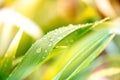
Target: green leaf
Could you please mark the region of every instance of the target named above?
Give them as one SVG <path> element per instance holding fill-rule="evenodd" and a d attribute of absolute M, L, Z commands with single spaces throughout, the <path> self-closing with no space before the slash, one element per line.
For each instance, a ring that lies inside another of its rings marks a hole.
<path fill-rule="evenodd" d="M 15 68 L 8 78 L 8 80 L 14 80 L 12 79 L 17 80 L 15 79 L 20 80 L 24 78 L 30 74 L 39 64 L 40 63 L 44 60 L 46 59 L 46 58 L 55 46 L 57 43 L 70 34 L 79 29 L 88 27 L 89 28 L 84 31 L 87 31 L 93 27 L 89 27 L 93 24 L 87 24 L 85 25 L 78 25 L 76 26 L 70 25 L 67 27 L 65 27 L 58 29 L 55 30 L 50 32 L 43 37 L 39 40 L 35 42 L 29 50 L 28 50 L 20 64 Z"/>
<path fill-rule="evenodd" d="M 32 46 L 26 53 L 23 59 L 18 66 L 14 69 L 10 75 L 9 74 L 8 80 L 12 80 L 15 79 L 20 80 L 24 78 L 30 74 L 34 69 L 47 58 L 58 43 L 69 35 L 73 33 L 78 30 L 81 30 L 80 36 L 82 33 L 82 35 L 89 31 L 91 29 L 95 26 L 101 23 L 107 19 L 100 21 L 94 24 L 94 26 L 91 22 L 91 24 L 81 25 L 75 25 L 77 26 L 70 25 L 67 27 L 63 27 L 50 32 L 43 37 L 39 40 L 35 42 Z M 87 29 L 84 29 L 85 28 Z"/>
<path fill-rule="evenodd" d="M 72 57 L 71 58 L 64 67 L 56 76 L 54 79 L 55 80 L 68 80 L 70 79 L 77 74 L 82 70 L 88 66 L 98 55 L 102 52 L 111 40 L 113 38 L 114 34 L 113 35 L 108 32 L 110 31 L 106 28 L 102 28 L 104 29 L 99 29 L 98 31 L 94 30 L 90 32 L 86 35 L 86 38 L 84 35 L 83 39 L 81 39 L 75 44 L 76 45 L 72 47 L 74 48 L 70 48 L 75 51 L 71 52 L 71 50 L 70 50 L 70 54 L 74 53 L 75 55 Z M 104 25 L 100 25 L 100 27 L 102 26 L 106 26 Z"/>
<path fill-rule="evenodd" d="M 101 59 L 104 59 L 102 57 L 98 57 L 98 58 L 94 60 L 91 64 L 84 69 L 82 70 L 70 79 L 71 80 L 76 80 L 74 79 L 79 80 L 85 80 L 89 79 L 88 76 L 96 67 L 100 66 L 102 62 Z"/>
<path fill-rule="evenodd" d="M 40 38 L 43 34 L 43 32 L 39 26 L 33 22 L 28 18 L 22 15 L 14 10 L 10 8 L 4 8 L 6 9 L 2 9 L 0 12 L 0 24 L 2 24 L 6 26 L 5 28 L 9 28 L 6 30 L 12 29 L 10 28 L 14 26 L 12 25 L 19 27 L 17 28 L 21 28 L 29 35 L 34 39 L 36 40 L 36 39 Z"/>
<path fill-rule="evenodd" d="M 13 25 L 7 24 L 2 24 L 1 28 L 2 27 L 1 35 L 0 38 L 1 36 L 0 45 L 0 59 L 2 59 L 2 58 L 5 54 L 10 44 L 10 43 L 13 39 L 18 30 L 18 28 L 14 26 L 12 28 L 11 26 Z M 9 34 L 8 35 L 8 33 L 9 33 Z"/>
<path fill-rule="evenodd" d="M 86 33 L 85 34 L 84 31 L 85 28 L 79 31 L 79 30 L 66 37 L 66 38 L 61 41 L 56 45 L 57 49 L 52 50 L 55 51 L 51 54 L 55 55 L 53 59 L 51 60 L 53 61 L 51 65 L 51 63 L 48 63 L 49 65 L 47 69 L 45 69 L 45 71 L 43 75 L 42 74 L 43 79 L 41 80 L 51 80 L 69 61 L 69 60 L 75 56 L 76 56 L 76 54 L 88 45 L 91 41 L 94 43 L 90 45 L 90 46 L 94 44 L 95 42 L 92 41 L 92 40 L 96 41 L 93 39 L 97 37 L 98 41 L 100 36 L 98 38 L 98 34 L 99 35 L 109 34 L 109 28 L 107 28 L 112 26 L 108 24 L 110 23 L 105 23 L 103 24 L 102 22 L 102 24 L 94 28 L 98 28 L 96 29 L 93 28 L 93 31 L 90 31 Z M 61 54 L 56 55 L 57 51 L 59 51 L 60 48 L 63 51 L 59 52 Z M 97 23 L 94 25 L 92 26 L 98 25 L 98 23 Z M 84 34 L 85 35 L 81 35 L 81 33 L 84 33 Z M 100 21 L 99 25 L 101 23 Z M 48 73 L 50 72 L 51 74 Z M 103 27 L 104 26 L 106 27 Z"/>
<path fill-rule="evenodd" d="M 11 68 L 12 68 L 12 63 L 15 57 L 16 52 L 18 48 L 19 43 L 21 39 L 23 32 L 22 28 L 21 31 L 20 29 L 11 43 L 4 57 L 0 63 L 0 80 L 5 80 L 9 73 Z"/>
<path fill-rule="evenodd" d="M 96 58 L 97 58 L 97 57 L 106 47 L 111 40 L 112 38 L 113 40 L 114 35 L 110 36 L 105 37 L 103 41 L 99 44 L 101 46 L 97 47 L 96 51 L 95 48 L 93 52 L 90 53 L 93 53 L 89 55 L 88 58 L 84 59 L 86 60 L 82 62 L 76 70 L 76 71 L 73 72 L 71 78 L 81 71 L 81 70 L 85 68 Z M 105 38 L 106 38 L 106 39 L 105 40 Z"/>

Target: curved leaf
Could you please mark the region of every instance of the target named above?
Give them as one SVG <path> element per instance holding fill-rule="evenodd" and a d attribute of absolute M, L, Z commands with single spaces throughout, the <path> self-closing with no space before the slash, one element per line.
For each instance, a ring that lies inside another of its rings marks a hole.
<path fill-rule="evenodd" d="M 108 29 L 104 29 L 100 30 L 99 28 L 99 31 L 92 31 L 92 35 L 91 33 L 88 33 L 88 36 L 86 38 L 80 39 L 76 45 L 75 46 L 80 48 L 78 49 L 79 51 L 73 47 L 74 51 L 73 53 L 75 54 L 67 63 L 63 69 L 58 73 L 54 79 L 55 80 L 67 80 L 65 79 L 69 80 L 70 79 L 86 67 L 102 52 L 111 40 L 113 38 L 114 34 L 110 34 Z M 103 26 L 105 25 L 101 25 L 99 26 Z"/>
<path fill-rule="evenodd" d="M 87 24 L 85 25 L 78 25 L 76 26 L 70 25 L 67 27 L 65 27 L 58 29 L 55 30 L 50 32 L 43 37 L 39 40 L 35 42 L 32 46 L 27 52 L 20 64 L 15 68 L 8 78 L 8 80 L 14 80 L 12 79 L 17 80 L 15 79 L 20 80 L 24 78 L 32 72 L 36 67 L 40 63 L 46 58 L 55 46 L 57 43 L 70 34 L 77 30 L 83 28 L 87 28 L 85 27 L 89 28 L 84 30 L 87 31 L 93 27 L 89 27 L 93 24 Z"/>
<path fill-rule="evenodd" d="M 4 58 L 0 61 L 0 80 L 5 80 L 9 73 L 11 68 L 12 68 L 12 61 L 14 60 L 16 52 L 18 48 L 19 43 L 21 39 L 23 32 L 22 28 L 21 31 L 20 29 L 11 43 L 6 53 Z"/>
<path fill-rule="evenodd" d="M 26 53 L 23 59 L 20 63 L 13 71 L 10 75 L 9 74 L 8 80 L 14 80 L 12 79 L 17 80 L 15 79 L 19 80 L 23 79 L 24 78 L 30 74 L 38 65 L 46 59 L 49 54 L 59 42 L 69 35 L 78 30 L 81 30 L 81 33 L 78 34 L 82 35 L 80 34 L 85 34 L 85 32 L 87 32 L 95 26 L 101 23 L 107 19 L 105 19 L 103 20 L 98 22 L 93 25 L 94 24 L 79 25 L 75 25 L 77 26 L 70 25 L 67 27 L 63 27 L 50 32 L 44 36 L 39 40 L 35 42 L 32 46 Z M 84 29 L 85 28 L 87 29 Z"/>

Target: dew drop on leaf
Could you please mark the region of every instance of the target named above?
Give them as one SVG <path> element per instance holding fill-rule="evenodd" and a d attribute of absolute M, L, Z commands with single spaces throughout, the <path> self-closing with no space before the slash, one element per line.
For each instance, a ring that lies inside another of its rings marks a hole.
<path fill-rule="evenodd" d="M 58 40 L 62 38 L 60 37 L 57 38 Z"/>
<path fill-rule="evenodd" d="M 55 32 L 54 35 L 57 35 L 57 32 Z"/>
<path fill-rule="evenodd" d="M 40 48 L 39 47 L 36 51 L 36 53 L 40 53 L 42 49 Z"/>
<path fill-rule="evenodd" d="M 50 40 L 51 41 L 53 41 L 52 37 Z"/>
<path fill-rule="evenodd" d="M 46 40 L 46 38 L 43 38 L 43 40 Z"/>
<path fill-rule="evenodd" d="M 53 45 L 51 44 L 47 45 L 50 47 Z"/>

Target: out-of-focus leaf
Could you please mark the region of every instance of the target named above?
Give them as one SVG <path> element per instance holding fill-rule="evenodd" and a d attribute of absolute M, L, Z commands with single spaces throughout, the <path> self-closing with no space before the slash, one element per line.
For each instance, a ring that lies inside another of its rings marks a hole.
<path fill-rule="evenodd" d="M 3 3 L 3 7 L 9 7 L 17 0 L 1 0 Z"/>
<path fill-rule="evenodd" d="M 14 4 L 13 3 L 12 8 L 16 10 L 16 11 L 29 18 L 33 18 L 35 15 L 38 10 L 39 12 L 39 8 L 42 8 L 39 6 L 42 6 L 41 1 L 43 0 L 16 0 Z M 44 0 L 44 2 L 45 2 L 45 1 Z M 22 5 L 22 6 L 21 7 L 21 5 Z"/>
<path fill-rule="evenodd" d="M 35 40 L 25 32 L 24 32 L 21 39 L 16 53 L 16 57 L 20 57 L 23 56 L 33 43 Z"/>
<path fill-rule="evenodd" d="M 97 80 L 102 79 L 100 80 L 105 79 L 118 80 L 120 79 L 120 75 L 119 77 L 120 73 L 120 68 L 118 67 L 111 67 L 109 68 L 104 69 L 100 70 L 99 70 L 90 75 L 89 79 L 87 80 Z M 115 77 L 115 75 L 116 75 L 116 76 Z"/>
<path fill-rule="evenodd" d="M 115 55 L 117 56 L 114 55 L 113 57 L 109 56 L 106 56 L 105 59 L 103 59 L 101 63 L 102 63 L 102 64 L 94 68 L 93 73 L 92 71 L 87 79 L 88 80 L 92 80 L 96 79 L 94 80 L 103 79 L 117 80 L 119 80 L 120 78 L 120 57 L 119 59 L 120 55 Z"/>
<path fill-rule="evenodd" d="M 120 73 L 120 63 L 119 65 L 120 61 L 120 60 L 119 56 L 120 57 L 118 54 L 117 56 L 109 57 L 105 57 L 107 58 L 103 60 L 105 61 L 102 62 L 102 64 L 95 68 L 95 70 L 89 75 L 88 80 L 94 80 L 95 79 L 96 80 L 101 79 L 105 79 L 118 80 L 120 79 L 120 75 L 119 77 Z"/>
<path fill-rule="evenodd" d="M 113 20 L 112 21 L 114 25 L 114 27 L 112 27 L 111 32 L 116 33 L 116 35 L 112 42 L 108 47 L 107 50 L 108 54 L 112 57 L 120 54 L 120 40 L 119 42 L 120 38 L 120 30 L 119 32 L 120 28 L 119 23 L 120 25 L 119 21 L 120 23 L 120 18 L 118 18 Z"/>
<path fill-rule="evenodd" d="M 109 66 L 114 67 L 120 67 L 120 57 L 119 59 L 120 55 L 118 55 L 111 57 L 107 57 L 107 60 L 105 61 Z"/>
<path fill-rule="evenodd" d="M 34 23 L 32 21 L 25 17 L 21 15 L 12 9 L 10 8 L 3 8 L 5 9 L 1 9 L 0 12 L 0 19 L 1 29 L 2 31 L 0 33 L 0 58 L 1 60 L 4 55 L 10 44 L 10 43 L 17 32 L 18 31 L 18 27 L 22 28 L 25 32 L 20 42 L 19 49 L 17 51 L 17 56 L 24 54 L 31 45 L 33 43 L 31 42 L 41 37 L 43 34 L 42 30 Z M 29 41 L 27 41 L 23 40 L 23 38 L 27 40 Z M 25 47 L 27 48 L 24 48 Z M 23 51 L 20 51 L 21 50 Z"/>
<path fill-rule="evenodd" d="M 55 30 L 50 32 L 43 37 L 39 40 L 34 43 L 36 44 L 32 44 L 34 45 L 28 50 L 23 59 L 20 63 L 13 71 L 9 76 L 8 79 L 9 80 L 17 79 L 20 80 L 24 78 L 30 74 L 38 65 L 39 64 L 46 59 L 46 58 L 55 46 L 57 43 L 70 34 L 77 30 L 88 27 L 87 31 L 93 27 L 89 27 L 93 24 L 88 24 L 81 26 L 82 25 L 77 25 L 75 26 L 71 25 L 67 27 L 65 27 L 58 29 Z"/>
<path fill-rule="evenodd" d="M 115 45 L 118 46 L 116 47 L 120 49 L 120 44 L 119 39 L 120 41 L 120 35 L 117 35 L 114 39 Z M 119 51 L 120 53 L 120 50 Z"/>
<path fill-rule="evenodd" d="M 120 51 L 119 47 L 118 46 L 117 44 L 116 46 L 116 42 L 118 41 L 114 40 L 119 37 L 118 36 L 117 34 L 107 47 L 106 50 L 107 54 L 111 57 L 113 57 L 117 55 L 119 55 Z M 118 39 L 118 40 L 119 40 L 120 39 Z"/>
<path fill-rule="evenodd" d="M 62 18 L 61 17 L 58 12 L 57 9 L 58 8 L 57 4 L 58 0 L 43 0 L 45 1 L 41 0 L 19 0 L 14 4 L 13 4 L 12 8 L 16 11 L 25 16 L 29 18 L 35 22 L 42 27 L 42 28 L 45 32 L 49 32 L 47 31 L 57 28 L 55 27 L 59 27 L 67 24 L 69 23 Z"/>
<path fill-rule="evenodd" d="M 36 23 L 42 28 L 44 32 L 47 32 L 56 28 L 60 27 L 64 25 L 67 25 L 71 23 L 78 24 L 82 23 L 95 22 L 95 20 L 99 20 L 100 19 L 99 16 L 95 10 L 95 9 L 92 8 L 86 4 L 88 6 L 83 6 L 82 3 L 84 1 L 76 0 L 17 0 L 16 3 L 13 4 L 12 8 L 16 11 L 25 16 L 29 18 Z"/>
<path fill-rule="evenodd" d="M 0 24 L 2 24 L 6 26 L 11 29 L 11 28 L 13 25 L 21 28 L 29 35 L 34 39 L 36 40 L 36 39 L 40 38 L 43 34 L 42 30 L 41 30 L 39 26 L 38 28 L 38 25 L 33 22 L 28 18 L 20 14 L 14 10 L 10 8 L 4 8 L 6 9 L 1 9 L 0 12 Z"/>
<path fill-rule="evenodd" d="M 1 34 L 0 38 L 1 36 L 0 45 L 0 59 L 2 59 L 2 58 L 5 54 L 10 44 L 10 43 L 13 39 L 13 38 L 17 32 L 18 30 L 18 28 L 12 25 L 8 24 L 2 24 L 1 29 L 2 27 L 2 30 L 0 36 Z M 14 27 L 11 27 L 12 26 Z M 8 33 L 9 33 L 9 34 L 8 35 Z"/>
<path fill-rule="evenodd" d="M 83 23 L 81 24 L 85 23 L 89 23 L 97 21 L 95 20 L 100 20 L 100 16 L 98 14 L 92 7 L 88 6 L 77 18 L 75 23 Z"/>
<path fill-rule="evenodd" d="M 5 80 L 8 76 L 12 67 L 13 60 L 14 60 L 17 49 L 20 42 L 21 36 L 22 38 L 23 30 L 20 30 L 16 35 L 12 42 L 11 43 L 4 57 L 0 62 L 0 80 Z"/>

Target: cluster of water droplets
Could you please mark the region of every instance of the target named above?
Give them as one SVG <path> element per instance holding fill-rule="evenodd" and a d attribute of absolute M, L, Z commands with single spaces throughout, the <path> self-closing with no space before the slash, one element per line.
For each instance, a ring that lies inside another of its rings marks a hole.
<path fill-rule="evenodd" d="M 36 53 L 40 54 L 42 51 L 43 49 L 44 55 L 43 53 L 41 58 L 42 60 L 46 58 L 48 56 L 47 52 L 48 54 L 48 50 L 46 48 L 45 50 L 40 47 L 36 49 Z"/>
<path fill-rule="evenodd" d="M 53 43 L 60 40 L 68 34 L 82 27 L 83 25 L 77 25 L 75 26 L 71 24 L 67 27 L 63 27 L 59 29 L 57 29 L 46 34 L 47 35 L 43 37 L 42 40 L 46 42 L 47 45 L 48 43 L 48 47 L 52 47 L 55 43 Z M 42 52 L 46 53 L 42 55 L 44 55 L 42 58 L 43 58 L 47 57 L 45 55 L 46 54 L 47 56 L 47 52 L 48 53 L 50 52 L 46 49 L 43 49 L 40 47 L 36 49 L 36 53 L 41 53 L 42 49 L 44 51 Z M 69 46 L 58 46 L 58 48 L 66 48 Z M 71 39 L 67 41 L 71 42 L 70 43 L 75 41 L 72 39 Z M 85 26 L 86 25 L 84 25 L 84 26 Z"/>

